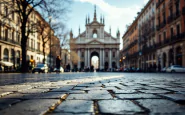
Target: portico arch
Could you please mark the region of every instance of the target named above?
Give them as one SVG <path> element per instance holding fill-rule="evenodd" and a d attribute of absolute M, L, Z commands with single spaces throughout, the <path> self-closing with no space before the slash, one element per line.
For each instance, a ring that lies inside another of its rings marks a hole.
<path fill-rule="evenodd" d="M 90 60 L 92 61 L 90 61 L 91 69 L 97 68 L 100 68 L 99 53 L 97 51 L 93 51 L 91 54 Z M 97 60 L 93 60 L 93 57 L 99 58 Z"/>

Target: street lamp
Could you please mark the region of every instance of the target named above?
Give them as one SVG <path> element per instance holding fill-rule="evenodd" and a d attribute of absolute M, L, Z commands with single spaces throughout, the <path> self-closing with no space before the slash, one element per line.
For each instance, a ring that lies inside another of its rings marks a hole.
<path fill-rule="evenodd" d="M 49 61 L 50 65 L 50 73 L 51 71 L 51 23 L 52 17 L 50 15 L 49 19 L 49 23 L 50 29 L 49 33 L 50 45 L 50 57 L 49 55 L 50 59 Z"/>

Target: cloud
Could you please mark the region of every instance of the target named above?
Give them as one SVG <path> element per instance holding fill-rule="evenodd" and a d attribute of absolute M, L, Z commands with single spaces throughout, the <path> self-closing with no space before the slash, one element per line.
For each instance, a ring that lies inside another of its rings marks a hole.
<path fill-rule="evenodd" d="M 105 0 L 74 0 L 77 1 L 84 2 L 91 3 L 89 4 L 95 5 L 101 9 L 104 13 L 105 15 L 106 13 L 105 18 L 105 25 L 109 27 L 110 25 L 112 29 L 112 33 L 114 37 L 116 34 L 117 29 L 119 28 L 121 33 L 121 37 L 123 35 L 126 30 L 126 25 L 131 24 L 137 15 L 137 12 L 139 12 L 141 8 L 141 6 L 137 5 L 132 5 L 128 7 L 117 7 L 113 5 L 108 4 L 110 3 L 105 2 Z M 144 0 L 144 2 L 148 1 L 149 0 Z"/>
<path fill-rule="evenodd" d="M 144 0 L 144 4 L 147 4 L 149 0 Z"/>

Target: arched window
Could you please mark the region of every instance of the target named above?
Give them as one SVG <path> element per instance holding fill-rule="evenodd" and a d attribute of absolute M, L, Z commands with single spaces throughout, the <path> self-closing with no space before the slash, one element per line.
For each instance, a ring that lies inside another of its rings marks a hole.
<path fill-rule="evenodd" d="M 5 49 L 4 50 L 4 55 L 3 59 L 4 61 L 8 61 L 9 57 L 9 52 L 7 48 Z"/>
<path fill-rule="evenodd" d="M 97 38 L 97 30 L 95 28 L 93 31 L 93 38 Z"/>

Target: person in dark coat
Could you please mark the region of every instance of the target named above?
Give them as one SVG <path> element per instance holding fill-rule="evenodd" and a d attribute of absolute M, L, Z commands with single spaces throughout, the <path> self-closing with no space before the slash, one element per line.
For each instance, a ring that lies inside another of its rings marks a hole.
<path fill-rule="evenodd" d="M 61 60 L 59 55 L 58 57 L 57 55 L 56 62 L 56 68 L 59 69 L 60 69 Z"/>

